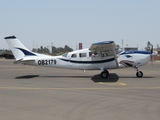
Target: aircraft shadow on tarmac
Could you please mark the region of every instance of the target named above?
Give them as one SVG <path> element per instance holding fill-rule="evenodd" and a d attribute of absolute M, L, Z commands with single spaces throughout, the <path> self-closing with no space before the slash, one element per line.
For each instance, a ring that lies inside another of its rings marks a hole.
<path fill-rule="evenodd" d="M 19 76 L 14 79 L 29 79 L 37 77 L 41 77 L 50 78 L 91 78 L 93 76 L 47 76 L 33 75 L 27 75 L 23 76 Z"/>
<path fill-rule="evenodd" d="M 99 74 L 92 76 L 47 76 L 33 75 L 29 75 L 19 76 L 14 79 L 31 79 L 37 77 L 43 77 L 48 78 L 46 77 L 51 78 L 90 78 L 93 82 L 97 83 L 98 82 L 116 82 L 120 79 L 118 78 L 135 78 L 135 79 L 138 77 L 134 76 L 119 76 L 115 73 L 110 73 L 108 78 L 106 79 L 103 78 L 103 80 L 100 76 L 100 74 Z M 146 76 L 142 77 L 146 79 L 147 78 L 155 78 L 152 76 Z"/>
<path fill-rule="evenodd" d="M 130 78 L 141 79 L 152 78 L 156 78 L 152 76 L 145 76 L 141 78 L 137 78 L 136 76 L 119 76 L 115 73 L 110 73 L 108 78 L 106 79 L 102 79 L 99 74 L 95 75 L 91 78 L 92 81 L 96 83 L 97 82 L 118 82 L 119 78 Z"/>
<path fill-rule="evenodd" d="M 47 76 L 33 75 L 29 75 L 19 76 L 14 79 L 31 79 L 37 77 L 53 78 L 89 78 L 94 82 L 117 82 L 119 78 L 117 74 L 113 73 L 110 73 L 108 78 L 106 79 L 102 79 L 99 74 L 92 76 Z"/>
<path fill-rule="evenodd" d="M 29 79 L 37 77 L 39 77 L 39 75 L 27 75 L 23 76 L 19 76 L 14 79 Z"/>
<path fill-rule="evenodd" d="M 119 80 L 119 76 L 118 75 L 114 73 L 110 73 L 108 78 L 107 79 L 103 78 L 100 77 L 100 74 L 94 75 L 91 79 L 92 81 L 96 83 L 97 82 L 117 82 Z"/>

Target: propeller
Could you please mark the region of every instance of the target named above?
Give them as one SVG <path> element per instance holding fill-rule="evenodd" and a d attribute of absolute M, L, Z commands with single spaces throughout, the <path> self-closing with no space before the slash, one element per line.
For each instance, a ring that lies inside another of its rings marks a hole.
<path fill-rule="evenodd" d="M 150 51 L 150 57 L 152 69 L 153 67 L 153 46 L 148 40 L 147 49 L 148 47 L 148 51 Z"/>

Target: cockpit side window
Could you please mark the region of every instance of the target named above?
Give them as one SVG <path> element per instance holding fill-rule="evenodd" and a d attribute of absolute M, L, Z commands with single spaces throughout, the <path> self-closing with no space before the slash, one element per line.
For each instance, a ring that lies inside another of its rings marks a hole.
<path fill-rule="evenodd" d="M 102 52 L 101 55 L 101 57 L 105 57 L 109 56 L 108 52 Z"/>
<path fill-rule="evenodd" d="M 91 57 L 93 53 L 94 52 L 89 52 L 89 57 Z"/>
<path fill-rule="evenodd" d="M 71 57 L 72 58 L 76 58 L 78 56 L 76 54 L 72 54 Z"/>
<path fill-rule="evenodd" d="M 95 52 L 89 52 L 89 57 L 98 57 L 99 55 L 99 53 Z"/>

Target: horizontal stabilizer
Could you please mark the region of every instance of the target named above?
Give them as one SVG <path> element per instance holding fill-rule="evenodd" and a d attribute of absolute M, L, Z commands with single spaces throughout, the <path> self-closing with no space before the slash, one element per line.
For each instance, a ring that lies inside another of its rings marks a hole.
<path fill-rule="evenodd" d="M 36 62 L 34 61 L 36 60 L 32 59 L 28 60 L 30 59 L 26 60 L 21 59 L 13 62 L 16 64 L 24 64 L 30 62 Z"/>

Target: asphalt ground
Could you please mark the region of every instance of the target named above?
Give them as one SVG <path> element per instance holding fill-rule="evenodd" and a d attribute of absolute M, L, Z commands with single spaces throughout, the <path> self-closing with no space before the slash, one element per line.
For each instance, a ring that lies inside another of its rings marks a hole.
<path fill-rule="evenodd" d="M 101 79 L 99 75 L 100 70 L 92 71 L 88 71 L 84 72 L 80 70 L 73 70 L 41 67 L 29 66 L 17 64 L 13 64 L 13 60 L 7 60 L 1 59 L 0 62 L 0 120 L 159 120 L 160 118 L 160 62 L 154 62 L 153 68 L 151 62 L 147 65 L 139 68 L 144 74 L 144 78 L 136 78 L 136 71 L 132 68 L 113 70 L 109 71 L 110 75 L 108 79 Z"/>

